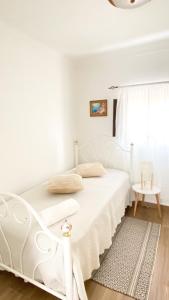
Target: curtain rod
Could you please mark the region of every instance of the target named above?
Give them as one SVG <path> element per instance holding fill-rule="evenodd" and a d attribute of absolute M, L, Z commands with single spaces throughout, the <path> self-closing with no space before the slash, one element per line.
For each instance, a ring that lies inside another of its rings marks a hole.
<path fill-rule="evenodd" d="M 163 81 L 159 82 L 152 82 L 144 83 L 130 84 L 126 85 L 114 86 L 109 87 L 108 89 L 115 89 L 120 88 L 131 87 L 140 86 L 151 85 L 162 84 L 169 83 L 169 81 Z"/>

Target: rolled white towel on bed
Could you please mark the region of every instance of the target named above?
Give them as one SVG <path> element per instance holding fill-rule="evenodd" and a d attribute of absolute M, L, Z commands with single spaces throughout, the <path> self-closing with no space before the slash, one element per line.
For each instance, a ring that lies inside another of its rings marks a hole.
<path fill-rule="evenodd" d="M 78 202 L 72 198 L 69 199 L 64 201 L 60 203 L 50 207 L 43 210 L 39 213 L 40 216 L 43 220 L 46 225 L 46 226 L 50 226 L 78 212 L 80 206 Z"/>

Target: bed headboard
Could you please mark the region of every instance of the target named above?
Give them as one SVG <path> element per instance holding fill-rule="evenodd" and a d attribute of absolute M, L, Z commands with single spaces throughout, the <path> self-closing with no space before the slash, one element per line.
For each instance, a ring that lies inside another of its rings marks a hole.
<path fill-rule="evenodd" d="M 85 142 L 83 142 L 76 140 L 74 142 L 74 155 L 75 167 L 80 163 L 98 161 L 102 163 L 105 167 L 110 168 L 114 168 L 124 170 L 129 172 L 131 181 L 132 183 L 133 179 L 133 159 L 134 145 L 132 142 L 127 149 L 121 145 L 118 140 L 110 136 L 106 135 L 99 135 L 101 136 L 96 136 Z"/>

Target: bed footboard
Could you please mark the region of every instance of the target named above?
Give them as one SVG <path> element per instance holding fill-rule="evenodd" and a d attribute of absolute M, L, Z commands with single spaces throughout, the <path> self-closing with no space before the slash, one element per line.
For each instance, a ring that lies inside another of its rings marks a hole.
<path fill-rule="evenodd" d="M 0 193 L 0 269 L 1 271 L 5 270 L 10 272 L 19 277 L 23 278 L 25 282 L 29 282 L 55 296 L 60 299 L 67 300 L 74 300 L 73 291 L 73 276 L 72 259 L 70 238 L 71 234 L 71 226 L 66 220 L 62 227 L 63 239 L 57 238 L 44 224 L 36 211 L 22 198 L 14 194 L 8 193 Z M 35 275 L 40 266 L 52 259 L 60 245 L 63 249 L 64 280 L 65 292 L 61 293 L 54 290 L 36 280 Z M 25 270 L 24 260 L 26 254 L 26 249 L 30 242 L 30 238 L 33 242 L 32 247 L 34 250 L 33 258 L 29 266 L 29 272 Z M 17 249 L 15 243 L 12 243 L 12 233 L 15 232 L 14 236 L 22 238 L 22 243 L 19 242 Z M 47 242 L 42 241 L 42 237 L 46 239 Z M 38 261 L 33 259 L 39 257 L 40 257 Z M 34 230 L 32 235 L 32 226 Z"/>

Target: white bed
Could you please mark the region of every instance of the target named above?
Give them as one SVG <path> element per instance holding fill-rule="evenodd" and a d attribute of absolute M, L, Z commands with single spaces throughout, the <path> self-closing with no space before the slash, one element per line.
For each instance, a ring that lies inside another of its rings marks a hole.
<path fill-rule="evenodd" d="M 73 258 L 74 287 L 78 292 L 78 296 L 74 294 L 73 299 L 87 299 L 84 290 L 83 281 L 89 279 L 93 270 L 99 268 L 99 255 L 111 246 L 111 239 L 115 232 L 117 226 L 124 215 L 126 206 L 129 205 L 129 195 L 130 185 L 128 173 L 113 169 L 107 169 L 106 173 L 103 177 L 83 179 L 84 185 L 84 190 L 71 195 L 76 201 L 80 204 L 80 211 L 67 219 L 73 225 L 71 243 Z M 27 278 L 31 278 L 34 272 L 34 280 L 44 283 L 46 287 L 65 295 L 64 265 L 63 244 L 61 243 L 56 246 L 55 242 L 51 242 L 37 223 L 33 220 L 29 234 L 26 226 L 20 226 L 19 222 L 13 222 L 17 219 L 7 215 L 6 218 L 0 218 L 2 226 L 1 229 L 5 230 L 5 235 L 12 254 L 12 266 L 10 266 L 10 257 L 8 251 L 3 247 L 4 237 L 1 230 L 0 237 L 0 258 L 2 262 L 1 266 L 9 266 L 20 274 L 23 273 Z M 20 195 L 37 213 L 44 209 L 69 198 L 70 195 L 50 195 L 47 191 L 47 183 L 43 183 Z M 49 228 L 53 235 L 62 240 L 61 226 L 63 222 L 62 220 Z M 38 251 L 34 244 L 35 237 L 38 237 L 38 243 L 44 251 Z M 15 211 L 14 205 L 15 199 L 8 201 L 9 208 L 13 211 Z M 22 250 L 22 256 L 18 255 Z M 25 239 L 25 243 L 21 242 Z M 21 265 L 21 258 L 22 260 L 22 268 Z"/>

